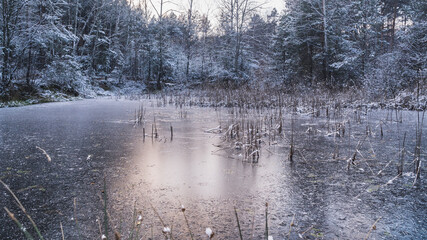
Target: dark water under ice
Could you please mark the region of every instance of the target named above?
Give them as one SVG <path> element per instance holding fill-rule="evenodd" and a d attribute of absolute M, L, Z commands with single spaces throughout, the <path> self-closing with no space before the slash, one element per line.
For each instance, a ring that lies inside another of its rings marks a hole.
<path fill-rule="evenodd" d="M 62 103 L 54 103 L 16 108 L 0 109 L 0 179 L 11 187 L 40 228 L 46 239 L 61 239 L 61 223 L 66 239 L 100 239 L 99 226 L 104 219 L 103 202 L 104 178 L 106 183 L 107 207 L 110 217 L 110 227 L 122 233 L 124 239 L 128 239 L 133 214 L 142 216 L 139 234 L 142 239 L 162 239 L 162 226 L 154 208 L 165 224 L 172 228 L 174 239 L 189 239 L 188 231 L 180 206 L 184 205 L 191 230 L 197 239 L 208 239 L 204 231 L 208 226 L 214 230 L 216 239 L 237 239 L 239 235 L 233 206 L 237 209 L 244 239 L 262 239 L 265 233 L 265 202 L 269 203 L 268 226 L 270 235 L 277 239 L 299 239 L 364 239 L 375 221 L 381 217 L 368 239 L 427 239 L 427 193 L 424 172 L 417 184 L 413 186 L 413 155 L 417 112 L 402 112 L 402 123 L 396 122 L 394 113 L 385 110 L 359 111 L 361 123 L 356 123 L 353 110 L 345 110 L 334 120 L 347 123 L 345 136 L 340 137 L 329 134 L 335 122 L 326 118 L 323 112 L 318 119 L 309 114 L 299 114 L 294 118 L 296 151 L 293 164 L 288 161 L 289 144 L 282 138 L 264 140 L 258 164 L 243 162 L 239 151 L 229 148 L 219 134 L 205 131 L 220 125 L 224 128 L 234 121 L 229 109 L 200 108 L 196 107 L 179 109 L 172 105 L 164 106 L 155 100 L 130 101 L 126 100 L 99 99 Z M 33 235 L 32 228 L 5 188 L 0 185 L 0 239 L 24 239 L 23 234 L 9 218 L 3 208 L 7 206 Z M 399 147 L 405 131 L 407 134 L 404 175 L 395 179 Z M 360 149 L 356 162 L 347 171 L 347 160 L 354 153 L 357 143 L 366 135 L 366 125 L 372 132 Z M 141 106 L 145 108 L 146 137 L 144 142 L 142 125 L 134 125 L 135 110 Z M 291 126 L 290 116 L 284 116 L 285 138 L 289 138 Z M 151 138 L 152 126 L 155 118 L 159 138 Z M 43 149 L 52 157 L 49 163 L 46 157 L 38 147 Z M 380 137 L 380 121 L 385 137 Z M 173 126 L 173 141 L 170 135 L 170 126 Z M 425 166 L 425 150 L 422 157 Z M 424 134 L 423 143 L 427 142 Z"/>

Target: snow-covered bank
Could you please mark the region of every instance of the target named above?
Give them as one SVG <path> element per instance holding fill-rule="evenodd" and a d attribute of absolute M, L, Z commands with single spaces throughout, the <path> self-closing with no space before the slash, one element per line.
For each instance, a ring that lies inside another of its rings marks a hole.
<path fill-rule="evenodd" d="M 309 112 L 316 108 L 345 108 L 390 109 L 425 110 L 427 106 L 427 96 L 424 91 L 419 92 L 406 90 L 398 92 L 394 97 L 387 98 L 383 96 L 379 97 L 372 97 L 362 89 L 352 89 L 344 91 L 333 91 L 306 88 L 290 91 L 283 87 L 270 87 L 250 85 L 245 85 L 238 87 L 231 87 L 215 84 L 194 87 L 193 85 L 179 84 L 165 84 L 162 91 L 152 92 L 144 83 L 137 81 L 122 81 L 115 79 L 100 79 L 102 80 L 82 81 L 78 85 L 66 90 L 45 85 L 41 82 L 31 88 L 31 92 L 22 92 L 17 95 L 22 97 L 6 102 L 0 102 L 0 107 L 15 107 L 48 102 L 60 102 L 109 96 L 132 98 L 139 98 L 147 94 L 153 94 L 160 98 L 167 96 L 176 104 L 183 105 L 196 105 L 206 107 L 224 107 L 267 108 L 296 106 L 300 112 Z M 20 91 L 17 87 L 14 91 Z"/>
<path fill-rule="evenodd" d="M 145 84 L 139 82 L 129 81 L 121 82 L 117 80 L 97 80 L 89 81 L 85 79 L 77 84 L 67 88 L 63 88 L 55 85 L 48 85 L 44 80 L 36 81 L 29 87 L 23 83 L 14 84 L 9 91 L 9 95 L 10 100 L 6 101 L 0 101 L 0 108 L 7 107 L 16 107 L 51 102 L 61 102 L 109 96 L 132 96 L 146 94 L 146 88 Z"/>

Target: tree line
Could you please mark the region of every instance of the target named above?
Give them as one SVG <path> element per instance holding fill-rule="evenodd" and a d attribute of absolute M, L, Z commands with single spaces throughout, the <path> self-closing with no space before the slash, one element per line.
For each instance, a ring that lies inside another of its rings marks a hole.
<path fill-rule="evenodd" d="M 211 16 L 194 9 L 195 2 L 201 0 L 188 0 L 186 6 L 181 6 L 185 11 L 165 11 L 166 0 L 140 0 L 130 2 L 126 0 L 1 0 L 0 30 L 1 46 L 0 54 L 1 80 L 0 88 L 2 99 L 9 99 L 15 90 L 42 88 L 73 92 L 99 78 L 113 79 L 119 83 L 134 81 L 159 90 L 166 83 L 180 83 L 188 86 L 208 82 L 236 85 L 261 83 L 291 89 L 306 87 L 332 89 L 340 89 L 352 86 L 368 90 L 374 94 L 394 94 L 400 90 L 413 88 L 425 79 L 427 56 L 427 2 L 423 0 L 301 0 L 287 1 L 283 12 L 272 11 L 265 16 L 261 14 L 262 4 L 254 0 L 219 0 L 218 23 L 213 26 Z"/>

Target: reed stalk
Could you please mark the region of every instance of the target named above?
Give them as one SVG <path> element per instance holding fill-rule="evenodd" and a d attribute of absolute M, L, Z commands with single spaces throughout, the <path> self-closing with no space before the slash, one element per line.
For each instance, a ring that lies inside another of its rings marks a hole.
<path fill-rule="evenodd" d="M 269 235 L 268 220 L 268 203 L 266 203 L 265 206 L 265 239 L 267 240 Z"/>
<path fill-rule="evenodd" d="M 106 180 L 104 176 L 104 180 L 103 191 L 102 191 L 104 206 L 103 205 L 104 217 L 104 235 L 105 235 L 107 240 L 109 239 L 109 219 L 107 211 L 107 207 L 108 199 L 107 191 Z"/>
<path fill-rule="evenodd" d="M 28 218 L 36 232 L 38 236 L 41 240 L 45 240 L 44 239 L 39 229 L 36 224 L 26 210 L 20 201 L 11 189 L 0 179 L 0 182 L 13 197 L 16 202 L 18 206 L 21 210 L 26 216 Z M 11 216 L 10 213 L 9 216 Z M 7 211 L 9 214 L 8 210 Z"/>
<path fill-rule="evenodd" d="M 191 229 L 187 218 L 185 212 L 186 209 L 183 207 L 181 209 L 182 212 L 187 226 L 191 239 L 194 240 L 193 233 L 192 234 Z"/>
<path fill-rule="evenodd" d="M 234 207 L 235 216 L 236 216 L 237 225 L 238 227 L 240 240 L 243 240 L 243 238 L 240 224 L 237 211 L 236 207 Z"/>
<path fill-rule="evenodd" d="M 24 234 L 28 240 L 33 240 L 34 238 L 32 236 L 20 222 L 14 215 L 14 214 L 10 212 L 8 208 L 4 207 L 5 210 L 10 218 L 15 222 L 18 227 Z"/>
<path fill-rule="evenodd" d="M 367 234 L 367 235 L 364 240 L 367 240 L 368 239 L 370 235 L 373 230 L 376 230 L 376 225 L 378 222 L 382 217 L 379 217 L 370 228 L 370 229 Z"/>

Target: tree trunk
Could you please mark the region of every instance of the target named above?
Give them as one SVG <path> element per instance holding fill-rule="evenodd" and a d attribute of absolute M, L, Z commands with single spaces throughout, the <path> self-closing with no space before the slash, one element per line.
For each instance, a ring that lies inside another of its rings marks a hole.
<path fill-rule="evenodd" d="M 240 31 L 239 23 L 240 19 L 239 12 L 239 1 L 237 0 L 235 0 L 235 5 L 236 11 L 235 16 L 236 14 L 236 28 L 235 33 L 236 37 L 235 42 L 236 40 L 235 54 L 234 65 L 235 73 L 238 74 L 239 72 L 239 66 L 238 68 L 240 49 Z"/>
<path fill-rule="evenodd" d="M 75 8 L 74 25 L 74 35 L 77 36 L 78 20 L 78 8 L 79 0 L 75 0 Z M 74 41 L 73 39 L 73 51 L 76 55 L 77 53 L 77 45 L 79 40 L 75 39 Z"/>
<path fill-rule="evenodd" d="M 29 48 L 28 59 L 27 65 L 26 82 L 29 87 L 30 85 L 31 68 L 32 64 L 32 51 L 31 44 Z"/>
<path fill-rule="evenodd" d="M 192 32 L 191 34 L 192 28 L 192 16 L 193 0 L 190 0 L 190 6 L 188 12 L 187 34 L 186 39 L 186 52 L 187 56 L 186 71 L 186 76 L 187 82 L 189 79 L 189 73 L 191 54 L 191 42 Z"/>
<path fill-rule="evenodd" d="M 157 80 L 157 89 L 160 90 L 161 90 L 161 83 L 163 76 L 163 40 L 164 36 L 163 35 L 164 31 L 163 26 L 163 0 L 161 0 L 160 6 L 159 21 L 161 29 L 160 30 L 159 49 L 159 58 L 160 60 L 158 73 Z"/>
<path fill-rule="evenodd" d="M 7 88 L 9 84 L 9 64 L 10 44 L 9 46 L 10 41 L 9 36 L 10 28 L 9 24 L 10 24 L 10 11 L 9 1 L 7 0 L 2 0 L 2 18 L 3 22 L 2 33 L 3 58 L 2 73 L 2 82 L 3 88 Z"/>
<path fill-rule="evenodd" d="M 329 77 L 329 72 L 328 53 L 328 46 L 327 27 L 327 19 L 326 4 L 326 0 L 322 0 L 323 14 L 323 21 L 324 39 L 324 75 L 325 83 L 328 83 Z"/>
<path fill-rule="evenodd" d="M 393 7 L 393 11 L 392 24 L 391 41 L 391 51 L 395 50 L 394 49 L 395 35 L 396 20 L 397 16 L 397 3 L 395 3 Z"/>

